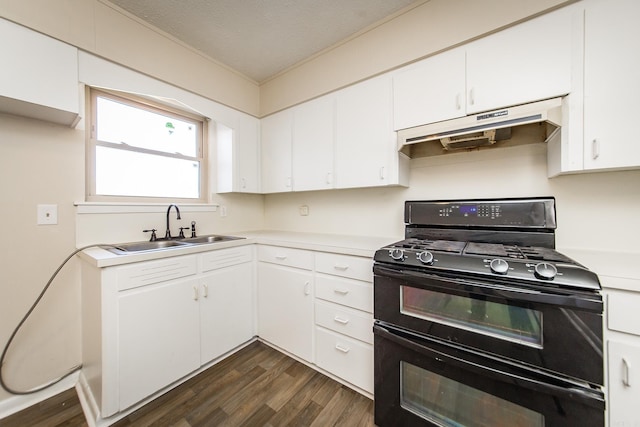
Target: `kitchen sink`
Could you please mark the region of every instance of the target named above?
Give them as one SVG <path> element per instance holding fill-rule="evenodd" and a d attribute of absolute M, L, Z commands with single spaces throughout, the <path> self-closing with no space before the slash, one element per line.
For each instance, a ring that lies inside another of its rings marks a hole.
<path fill-rule="evenodd" d="M 104 249 L 119 255 L 124 255 L 134 253 L 155 251 L 182 248 L 190 246 L 215 243 L 241 239 L 244 237 L 213 235 L 206 235 L 193 238 L 165 239 L 161 239 L 153 241 L 134 242 L 117 244 L 110 246 L 104 246 Z"/>
<path fill-rule="evenodd" d="M 241 237 L 227 236 L 215 235 L 204 235 L 206 236 L 201 236 L 193 238 L 186 238 L 179 241 L 191 244 L 213 243 L 233 240 L 244 239 Z"/>

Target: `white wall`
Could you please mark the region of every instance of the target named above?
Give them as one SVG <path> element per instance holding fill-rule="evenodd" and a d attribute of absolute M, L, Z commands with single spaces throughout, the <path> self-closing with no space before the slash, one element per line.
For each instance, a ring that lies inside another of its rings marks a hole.
<path fill-rule="evenodd" d="M 265 197 L 265 226 L 270 229 L 383 236 L 389 236 L 390 241 L 404 237 L 403 209 L 405 200 L 508 197 L 556 196 L 558 224 L 556 239 L 558 248 L 596 249 L 615 252 L 639 252 L 635 242 L 640 236 L 640 224 L 637 219 L 640 208 L 640 171 L 629 171 L 583 174 L 547 179 L 545 143 L 505 148 L 495 148 L 478 151 L 411 160 L 410 188 L 359 189 L 275 194 Z M 299 216 L 299 205 L 309 205 L 309 216 Z"/>

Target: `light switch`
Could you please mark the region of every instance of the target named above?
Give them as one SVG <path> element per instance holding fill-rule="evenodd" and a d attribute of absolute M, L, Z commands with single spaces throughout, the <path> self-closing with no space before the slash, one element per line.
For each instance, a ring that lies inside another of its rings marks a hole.
<path fill-rule="evenodd" d="M 37 207 L 37 225 L 54 225 L 58 223 L 57 205 L 53 204 L 38 204 Z"/>

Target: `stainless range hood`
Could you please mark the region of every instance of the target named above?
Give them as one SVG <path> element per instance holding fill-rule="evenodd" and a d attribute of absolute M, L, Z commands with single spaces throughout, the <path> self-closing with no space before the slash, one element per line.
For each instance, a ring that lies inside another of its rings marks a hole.
<path fill-rule="evenodd" d="M 439 141 L 445 150 L 465 149 L 491 145 L 498 141 L 510 138 L 511 127 L 544 122 L 551 124 L 553 128 L 560 128 L 562 121 L 562 97 L 545 100 L 468 116 L 406 129 L 398 131 L 398 151 L 405 151 L 412 145 L 432 141 Z"/>

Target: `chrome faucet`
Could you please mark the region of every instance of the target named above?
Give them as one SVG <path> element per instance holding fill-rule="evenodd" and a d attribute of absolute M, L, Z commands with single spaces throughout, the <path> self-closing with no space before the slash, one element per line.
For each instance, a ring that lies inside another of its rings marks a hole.
<path fill-rule="evenodd" d="M 177 213 L 177 219 L 179 220 L 181 219 L 179 207 L 175 204 L 170 204 L 167 210 L 166 217 L 166 228 L 165 239 L 171 239 L 170 225 L 170 221 L 169 216 L 172 206 L 173 208 L 174 206 Z"/>

